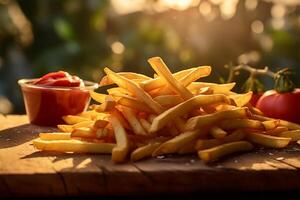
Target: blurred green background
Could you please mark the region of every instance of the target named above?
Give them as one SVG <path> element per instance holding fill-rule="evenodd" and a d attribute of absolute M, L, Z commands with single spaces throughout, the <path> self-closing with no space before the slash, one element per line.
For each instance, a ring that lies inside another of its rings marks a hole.
<path fill-rule="evenodd" d="M 84 79 L 98 82 L 103 75 L 103 67 L 108 66 L 116 71 L 134 71 L 152 76 L 153 72 L 146 59 L 152 56 L 161 56 L 173 72 L 192 66 L 205 65 L 210 65 L 214 68 L 212 75 L 204 80 L 218 82 L 227 78 L 228 72 L 224 65 L 230 63 L 236 65 L 240 63 L 246 63 L 258 68 L 268 66 L 274 71 L 287 66 L 293 68 L 296 72 L 296 82 L 299 87 L 300 61 L 300 0 L 148 0 L 17 0 L 0 0 L 0 113 L 24 113 L 23 99 L 16 81 L 21 78 L 39 77 L 50 71 L 65 70 L 77 75 Z M 238 84 L 236 90 L 242 85 L 247 75 L 242 73 L 236 80 Z M 267 88 L 272 88 L 272 80 L 268 78 L 261 78 Z"/>

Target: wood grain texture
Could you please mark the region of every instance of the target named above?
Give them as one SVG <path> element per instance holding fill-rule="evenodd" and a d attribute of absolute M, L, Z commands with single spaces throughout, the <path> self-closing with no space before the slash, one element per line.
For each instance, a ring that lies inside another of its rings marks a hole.
<path fill-rule="evenodd" d="M 42 152 L 35 150 L 31 144 L 32 140 L 37 137 L 39 132 L 54 131 L 54 128 L 29 125 L 26 116 L 0 116 L 1 121 L 0 128 L 0 193 L 8 197 L 15 196 L 19 197 L 44 196 L 76 196 L 109 195 L 166 194 L 180 194 L 188 192 L 219 191 L 265 191 L 272 190 L 283 191 L 300 189 L 300 145 L 295 145 L 284 150 L 258 149 L 253 152 L 230 156 L 207 166 L 194 155 L 180 156 L 176 155 L 144 160 L 133 163 L 131 162 L 116 165 L 111 162 L 109 155 L 59 153 L 51 152 Z"/>

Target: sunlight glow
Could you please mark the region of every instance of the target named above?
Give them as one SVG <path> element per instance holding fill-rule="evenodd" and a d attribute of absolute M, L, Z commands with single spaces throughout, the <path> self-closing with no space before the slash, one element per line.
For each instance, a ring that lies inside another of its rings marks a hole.
<path fill-rule="evenodd" d="M 121 42 L 117 41 L 115 42 L 113 42 L 111 46 L 112 51 L 116 54 L 122 54 L 124 52 L 125 48 L 123 44 Z"/>
<path fill-rule="evenodd" d="M 256 20 L 251 23 L 251 28 L 252 32 L 256 33 L 258 34 L 263 32 L 264 31 L 264 27 L 263 23 L 259 20 Z"/>

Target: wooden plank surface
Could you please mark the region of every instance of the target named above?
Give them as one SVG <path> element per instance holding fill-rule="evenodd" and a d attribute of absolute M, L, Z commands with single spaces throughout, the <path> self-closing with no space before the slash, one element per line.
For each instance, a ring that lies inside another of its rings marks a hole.
<path fill-rule="evenodd" d="M 83 154 L 72 154 L 36 151 L 31 144 L 32 140 L 37 137 L 39 132 L 52 131 L 56 129 L 36 126 L 28 124 L 26 116 L 0 116 L 0 192 L 6 196 L 63 196 L 104 195 L 161 194 L 212 191 L 272 191 L 300 190 L 300 146 L 296 145 L 284 150 L 258 149 L 253 152 L 231 156 L 211 165 L 204 165 L 195 155 L 179 156 L 167 156 L 154 159 L 143 160 L 135 163 L 130 162 L 116 165 L 111 162 L 109 155 Z"/>

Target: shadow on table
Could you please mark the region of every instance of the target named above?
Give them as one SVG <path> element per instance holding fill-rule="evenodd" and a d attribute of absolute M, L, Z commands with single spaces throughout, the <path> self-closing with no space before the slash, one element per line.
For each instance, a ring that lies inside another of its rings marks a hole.
<path fill-rule="evenodd" d="M 244 200 L 266 200 L 270 199 L 274 200 L 291 199 L 300 199 L 300 192 L 298 191 L 276 192 L 278 191 L 258 192 L 241 192 L 237 191 L 235 192 L 207 192 L 199 194 L 199 193 L 180 195 L 159 195 L 132 196 L 108 196 L 86 197 L 70 197 L 48 198 L 43 198 L 45 200 L 182 200 L 180 199 L 189 200 L 200 200 L 198 199 L 205 200 Z M 15 198 L 13 199 L 20 200 L 37 200 L 42 198 Z"/>
<path fill-rule="evenodd" d="M 57 130 L 56 128 L 50 127 L 43 127 L 30 124 L 27 124 L 3 130 L 0 131 L 0 149 L 8 148 L 11 147 L 19 145 L 29 141 L 37 137 L 40 132 L 45 132 Z"/>

